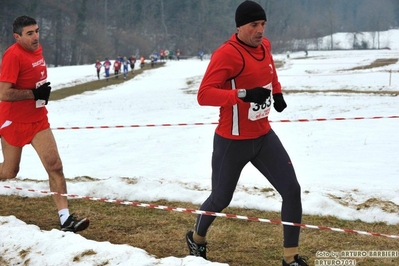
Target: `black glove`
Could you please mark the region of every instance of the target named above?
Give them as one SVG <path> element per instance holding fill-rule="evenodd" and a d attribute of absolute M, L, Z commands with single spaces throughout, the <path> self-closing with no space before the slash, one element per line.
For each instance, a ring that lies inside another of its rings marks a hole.
<path fill-rule="evenodd" d="M 282 93 L 275 93 L 277 94 L 273 94 L 274 104 L 273 104 L 276 111 L 278 112 L 282 112 L 287 106 L 287 105 L 283 97 Z"/>
<path fill-rule="evenodd" d="M 271 91 L 262 87 L 257 87 L 250 89 L 246 89 L 246 96 L 243 98 L 241 99 L 245 102 L 253 102 L 259 104 L 263 104 L 266 100 L 266 99 L 270 97 L 270 95 Z"/>
<path fill-rule="evenodd" d="M 47 105 L 50 94 L 51 89 L 50 82 L 49 82 L 44 83 L 44 84 L 37 88 L 32 90 L 32 91 L 34 95 L 34 99 L 37 100 L 43 100 L 47 101 L 44 103 Z"/>

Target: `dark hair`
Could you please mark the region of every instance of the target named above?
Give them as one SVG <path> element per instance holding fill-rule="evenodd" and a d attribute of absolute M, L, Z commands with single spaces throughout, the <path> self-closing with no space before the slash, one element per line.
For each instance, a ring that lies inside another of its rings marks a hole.
<path fill-rule="evenodd" d="M 16 34 L 22 35 L 22 31 L 24 27 L 32 25 L 36 25 L 37 23 L 35 19 L 31 17 L 24 15 L 16 18 L 13 23 L 13 33 L 18 33 Z"/>

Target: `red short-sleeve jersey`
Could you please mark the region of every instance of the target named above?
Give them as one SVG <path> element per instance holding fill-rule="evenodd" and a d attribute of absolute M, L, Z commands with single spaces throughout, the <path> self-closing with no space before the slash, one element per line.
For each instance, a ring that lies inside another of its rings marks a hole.
<path fill-rule="evenodd" d="M 33 52 L 25 50 L 17 43 L 15 43 L 7 49 L 3 56 L 0 72 L 0 82 L 5 82 L 12 83 L 12 88 L 24 90 L 25 89 L 35 89 L 47 81 L 47 69 L 41 46 Z M 12 102 L 6 101 L 0 101 L 0 121 L 10 120 L 11 121 L 27 123 L 38 121 L 43 119 L 47 114 L 47 110 L 45 106 L 37 107 L 34 99 L 29 99 L 25 100 Z"/>

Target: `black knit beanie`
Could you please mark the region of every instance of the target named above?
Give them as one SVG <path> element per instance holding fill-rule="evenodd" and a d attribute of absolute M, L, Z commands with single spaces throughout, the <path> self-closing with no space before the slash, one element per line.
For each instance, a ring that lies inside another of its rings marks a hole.
<path fill-rule="evenodd" d="M 258 3 L 248 0 L 246 0 L 237 7 L 235 16 L 236 26 L 238 27 L 254 21 L 261 20 L 265 20 L 266 22 L 266 15 L 264 10 Z"/>

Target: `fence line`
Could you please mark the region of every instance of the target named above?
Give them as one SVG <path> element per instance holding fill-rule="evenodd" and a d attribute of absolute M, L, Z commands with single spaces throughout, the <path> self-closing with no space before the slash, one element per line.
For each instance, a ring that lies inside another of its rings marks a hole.
<path fill-rule="evenodd" d="M 213 125 L 217 125 L 219 122 L 196 122 L 192 123 L 172 123 L 150 124 L 143 124 L 121 125 L 112 125 L 90 126 L 68 126 L 52 127 L 51 130 L 69 130 L 90 129 L 98 129 L 121 128 L 127 128 L 150 127 L 165 127 L 188 126 L 196 126 Z M 326 118 L 314 118 L 292 119 L 272 120 L 268 122 L 275 123 L 282 123 L 305 122 L 320 122 L 331 121 L 354 120 L 387 119 L 399 118 L 399 115 L 393 115 L 391 116 L 382 116 L 360 117 L 352 117 L 344 118 L 346 117 Z"/>
<path fill-rule="evenodd" d="M 19 187 L 13 187 L 6 185 L 2 186 L 7 189 L 11 189 L 20 191 L 24 191 L 49 195 L 58 195 L 72 198 L 83 199 L 101 202 L 118 204 L 144 208 L 164 210 L 178 212 L 196 214 L 220 217 L 224 218 L 237 219 L 251 221 L 261 222 L 273 224 L 299 227 L 320 230 L 332 231 L 336 232 L 347 233 L 351 233 L 370 236 L 374 236 L 385 237 L 395 239 L 399 239 L 399 235 L 394 235 L 371 232 L 361 231 L 352 229 L 336 228 L 324 226 L 311 225 L 299 223 L 288 222 L 279 220 L 275 220 L 231 214 L 222 213 L 206 211 L 176 207 L 167 206 L 152 204 L 136 202 L 127 201 L 115 199 L 101 198 L 88 196 L 84 196 L 73 194 L 63 194 L 46 190 L 26 189 Z"/>

